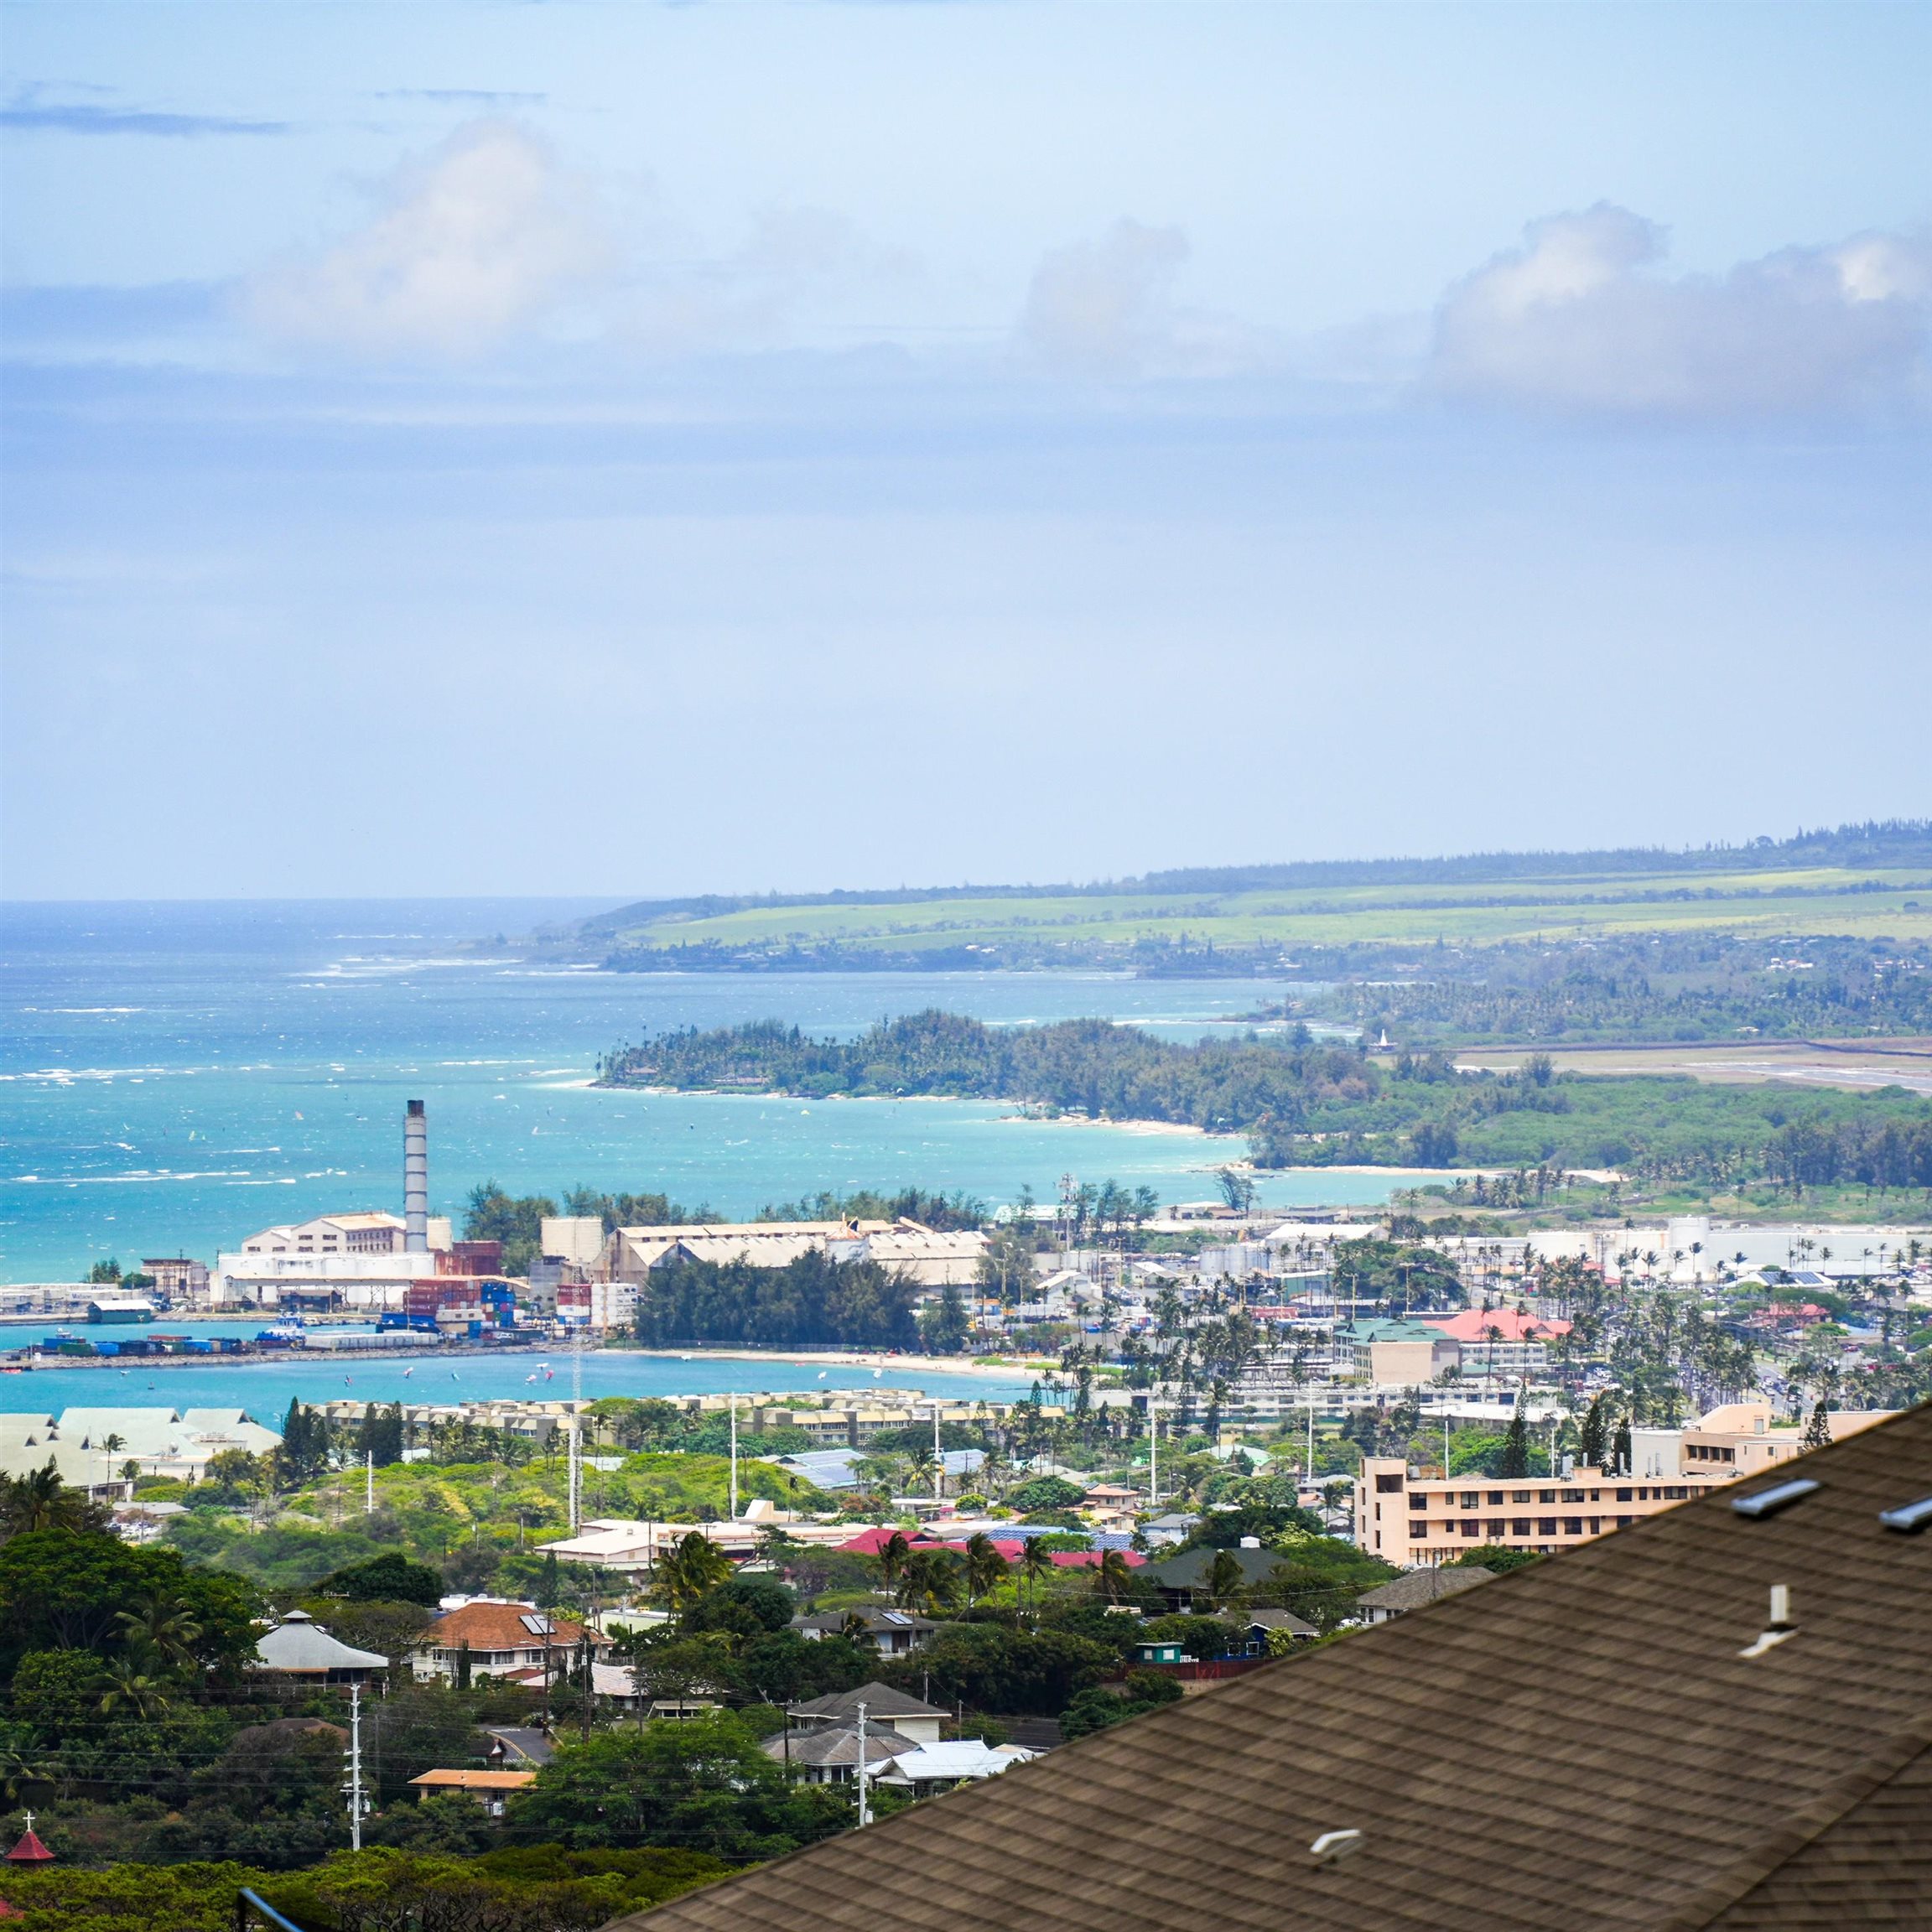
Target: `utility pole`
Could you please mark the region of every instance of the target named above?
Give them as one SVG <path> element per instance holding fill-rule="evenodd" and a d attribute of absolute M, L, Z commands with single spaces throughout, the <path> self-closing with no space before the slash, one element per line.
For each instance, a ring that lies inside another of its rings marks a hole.
<path fill-rule="evenodd" d="M 366 1452 L 366 1483 L 365 1515 L 372 1515 L 374 1508 L 373 1453 L 371 1450 Z"/>
<path fill-rule="evenodd" d="M 939 1402 L 936 1398 L 932 1407 L 935 1483 L 934 1496 L 936 1503 L 943 1498 L 944 1471 L 941 1441 L 941 1410 Z"/>
<path fill-rule="evenodd" d="M 349 1779 L 345 1789 L 348 1794 L 352 1850 L 358 1852 L 361 1849 L 361 1827 L 365 1810 L 362 1787 L 360 1723 L 360 1683 L 351 1684 L 351 1721 L 349 1753 Z"/>
<path fill-rule="evenodd" d="M 736 1393 L 734 1389 L 730 1397 L 730 1515 L 734 1523 L 738 1519 L 740 1509 L 738 1462 L 738 1434 Z"/>
<path fill-rule="evenodd" d="M 1148 1411 L 1150 1425 L 1150 1512 L 1159 1504 L 1157 1454 L 1158 1451 L 1158 1431 L 1157 1399 L 1150 1390 L 1148 1400 Z"/>
<path fill-rule="evenodd" d="M 573 1535 L 581 1528 L 581 1365 L 582 1328 L 574 1330 L 572 1339 L 572 1408 L 569 1442 L 569 1521 Z"/>
<path fill-rule="evenodd" d="M 857 1706 L 858 1792 L 858 1826 L 862 1828 L 870 1822 L 869 1793 L 869 1770 L 867 1755 L 867 1705 L 862 1701 Z"/>

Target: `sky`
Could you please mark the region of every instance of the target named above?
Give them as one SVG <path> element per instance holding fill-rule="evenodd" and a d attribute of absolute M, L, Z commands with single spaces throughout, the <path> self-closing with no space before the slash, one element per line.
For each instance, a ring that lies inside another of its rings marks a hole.
<path fill-rule="evenodd" d="M 1918 6 L 1223 4 L 99 5 L 60 2 L 0 12 L 0 892 L 15 899 L 679 892 L 1097 879 L 1168 865 L 1728 839 L 1931 810 L 1932 9 Z"/>

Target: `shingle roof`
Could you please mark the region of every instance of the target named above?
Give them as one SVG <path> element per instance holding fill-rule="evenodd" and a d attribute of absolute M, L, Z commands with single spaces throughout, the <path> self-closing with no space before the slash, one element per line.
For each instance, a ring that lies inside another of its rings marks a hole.
<path fill-rule="evenodd" d="M 849 1691 L 834 1693 L 787 1706 L 792 1716 L 837 1720 L 856 1720 L 859 1704 L 862 1701 L 867 1705 L 869 1719 L 875 1721 L 906 1716 L 947 1716 L 948 1711 L 875 1680 Z"/>
<path fill-rule="evenodd" d="M 1823 1924 L 1926 1924 L 1932 1888 L 1925 1746 L 1932 1740 L 1932 1538 L 1883 1529 L 1878 1513 L 1932 1493 L 1932 1409 L 1925 1407 L 1778 1469 L 1774 1485 L 1804 1474 L 1823 1486 L 1780 1513 L 1751 1520 L 1731 1506 L 1766 1483 L 1713 1493 L 1533 1566 L 1085 1738 L 1033 1764 L 665 1904 L 647 1932 L 927 1932 L 1008 1922 L 1015 1898 L 1037 1932 L 1249 1932 L 1263 1924 L 1308 1932 L 1758 1932 Z M 1795 1634 L 1768 1648 L 1757 1644 L 1774 1583 L 1789 1587 Z M 1317 1863 L 1309 1848 L 1325 1832 L 1361 1831 L 1353 1856 Z"/>
<path fill-rule="evenodd" d="M 772 1759 L 801 1767 L 856 1765 L 860 1755 L 856 1725 L 811 1726 L 764 1739 L 762 1748 Z M 866 1736 L 865 1757 L 868 1763 L 882 1763 L 905 1751 L 907 1744 L 904 1737 L 882 1728 L 871 1728 Z"/>
<path fill-rule="evenodd" d="M 1364 1607 L 1400 1611 L 1414 1610 L 1492 1580 L 1495 1572 L 1474 1566 L 1415 1569 L 1367 1591 L 1357 1597 L 1357 1603 Z"/>
<path fill-rule="evenodd" d="M 1313 1637 L 1318 1633 L 1316 1628 L 1287 1610 L 1263 1607 L 1248 1612 L 1243 1620 L 1250 1626 L 1283 1631 L 1297 1637 Z"/>
<path fill-rule="evenodd" d="M 1233 1556 L 1239 1565 L 1245 1584 L 1253 1585 L 1266 1580 L 1276 1568 L 1290 1560 L 1291 1552 L 1275 1548 L 1223 1550 L 1205 1546 L 1198 1546 L 1148 1564 L 1143 1572 L 1145 1580 L 1163 1589 L 1205 1588 L 1216 1559 L 1224 1554 Z"/>

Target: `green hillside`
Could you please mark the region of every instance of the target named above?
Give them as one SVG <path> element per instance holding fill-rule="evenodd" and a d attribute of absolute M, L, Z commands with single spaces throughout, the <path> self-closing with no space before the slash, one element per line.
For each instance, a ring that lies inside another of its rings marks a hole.
<path fill-rule="evenodd" d="M 1932 941 L 1932 822 L 1901 822 L 1683 852 L 1627 850 L 1253 866 L 1162 873 L 1088 886 L 948 888 L 644 901 L 543 937 L 543 950 L 629 969 L 858 968 L 943 969 L 1103 967 L 1153 973 L 1345 971 L 1352 952 L 1428 944 L 1478 948 L 1650 933 L 1793 938 L 1832 935 L 1870 943 Z"/>

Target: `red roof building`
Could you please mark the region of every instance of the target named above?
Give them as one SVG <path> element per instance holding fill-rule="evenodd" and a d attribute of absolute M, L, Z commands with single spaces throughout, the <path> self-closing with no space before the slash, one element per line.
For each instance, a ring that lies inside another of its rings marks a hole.
<path fill-rule="evenodd" d="M 454 1677 L 466 1646 L 469 1668 L 473 1674 L 506 1676 L 519 1670 L 561 1670 L 587 1633 L 595 1652 L 608 1649 L 610 1639 L 569 1618 L 553 1616 L 526 1602 L 475 1601 L 445 1613 L 430 1624 L 416 1642 L 418 1676 Z"/>
<path fill-rule="evenodd" d="M 1464 1345 L 1479 1345 L 1492 1339 L 1509 1343 L 1551 1340 L 1570 1332 L 1572 1324 L 1566 1320 L 1528 1316 L 1512 1309 L 1495 1308 L 1487 1311 L 1467 1309 L 1454 1315 L 1420 1314 L 1415 1319 Z"/>
<path fill-rule="evenodd" d="M 39 1838 L 33 1829 L 31 1812 L 25 1814 L 27 1827 L 22 1839 L 5 1855 L 7 1862 L 20 1865 L 36 1865 L 54 1861 L 55 1856 Z"/>

